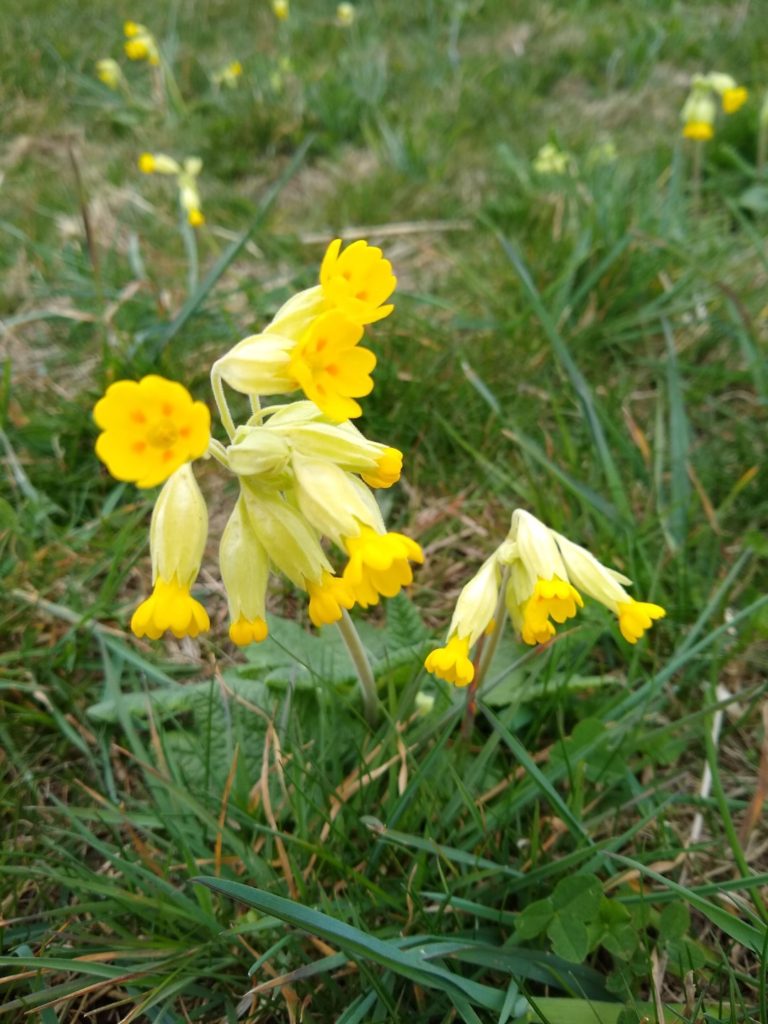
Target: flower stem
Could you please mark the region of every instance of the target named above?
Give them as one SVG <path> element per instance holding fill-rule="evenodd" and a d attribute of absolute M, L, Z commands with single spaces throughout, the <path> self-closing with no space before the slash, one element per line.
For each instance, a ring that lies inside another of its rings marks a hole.
<path fill-rule="evenodd" d="M 701 204 L 702 168 L 705 142 L 696 140 L 693 144 L 692 167 L 691 175 L 692 197 L 692 211 L 694 216 L 698 216 L 700 212 Z"/>
<path fill-rule="evenodd" d="M 346 610 L 342 608 L 342 616 L 338 623 L 339 630 L 357 674 L 361 690 L 365 718 L 370 727 L 374 727 L 378 719 L 379 705 L 375 680 L 368 656 L 359 635 L 349 614 Z"/>
<path fill-rule="evenodd" d="M 221 422 L 227 432 L 230 440 L 233 440 L 235 432 L 235 425 L 228 406 L 221 377 L 214 364 L 211 373 L 211 386 L 217 406 Z"/>

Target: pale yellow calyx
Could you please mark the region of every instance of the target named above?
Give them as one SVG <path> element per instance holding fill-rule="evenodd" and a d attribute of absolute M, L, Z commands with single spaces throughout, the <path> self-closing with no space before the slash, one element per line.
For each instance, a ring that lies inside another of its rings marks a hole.
<path fill-rule="evenodd" d="M 680 114 L 683 125 L 683 136 L 696 141 L 707 141 L 713 137 L 717 110 L 711 87 L 707 84 L 695 84 L 686 101 Z"/>
<path fill-rule="evenodd" d="M 305 589 L 307 580 L 315 581 L 320 579 L 324 571 L 331 571 L 331 565 L 320 543 L 319 536 L 301 513 L 279 492 L 268 490 L 246 479 L 243 483 L 243 494 L 251 527 L 268 554 L 272 563 L 300 589 Z"/>
<path fill-rule="evenodd" d="M 210 621 L 207 613 L 201 604 L 190 595 L 189 588 L 182 585 L 174 578 L 169 580 L 157 579 L 153 592 L 135 611 L 131 620 L 131 629 L 138 638 L 146 636 L 152 639 L 159 639 L 167 630 L 179 639 L 186 636 L 193 637 L 210 628 Z"/>
<path fill-rule="evenodd" d="M 290 352 L 293 347 L 292 339 L 267 333 L 246 337 L 214 364 L 211 373 L 212 380 L 218 377 L 235 390 L 246 394 L 261 395 L 271 395 L 293 391 L 297 385 L 289 370 Z"/>
<path fill-rule="evenodd" d="M 226 449 L 229 468 L 239 476 L 257 476 L 264 482 L 278 484 L 289 481 L 291 447 L 286 438 L 264 426 L 238 426 L 233 439 L 233 443 Z"/>
<path fill-rule="evenodd" d="M 381 249 L 370 245 L 364 240 L 355 241 L 341 252 L 341 238 L 330 243 L 322 262 L 320 274 L 320 281 L 327 307 L 338 310 L 351 322 L 361 326 L 375 322 L 389 315 L 394 308 L 392 304 L 384 305 L 395 289 L 397 282 L 390 262 L 384 258 Z"/>
<path fill-rule="evenodd" d="M 306 589 L 310 599 L 308 610 L 311 622 L 318 627 L 338 621 L 342 616 L 342 609 L 350 609 L 354 604 L 354 599 L 349 586 L 343 579 L 334 575 L 326 570 L 318 581 L 307 581 Z"/>
<path fill-rule="evenodd" d="M 154 506 L 150 528 L 150 549 L 152 561 L 153 580 L 175 578 L 183 586 L 190 588 L 199 573 L 208 533 L 208 517 L 206 504 L 191 467 L 188 463 L 175 471 L 164 485 Z"/>
<path fill-rule="evenodd" d="M 463 588 L 458 598 L 449 628 L 449 636 L 458 635 L 468 638 L 470 645 L 474 645 L 481 636 L 485 633 L 493 619 L 498 601 L 501 578 L 496 553 L 489 557 L 478 571 Z"/>
<path fill-rule="evenodd" d="M 365 608 L 378 603 L 380 596 L 393 597 L 404 587 L 412 583 L 413 575 L 410 562 L 421 564 L 424 558 L 422 550 L 417 543 L 403 534 L 392 532 L 382 534 L 364 525 L 356 536 L 345 538 L 343 542 L 349 556 L 349 560 L 343 572 L 343 578 L 350 587 L 356 603 Z"/>
<path fill-rule="evenodd" d="M 118 62 L 111 58 L 104 58 L 97 61 L 95 66 L 97 76 L 101 82 L 109 88 L 115 90 L 123 83 L 124 77 Z"/>
<path fill-rule="evenodd" d="M 299 509 L 308 522 L 321 534 L 329 538 L 341 547 L 345 538 L 356 534 L 362 524 L 384 533 L 384 524 L 377 506 L 369 492 L 365 493 L 363 484 L 331 462 L 319 459 L 312 459 L 294 451 L 291 462 L 295 480 L 295 491 Z"/>
<path fill-rule="evenodd" d="M 652 625 L 654 620 L 665 617 L 666 613 L 665 608 L 652 603 L 636 601 L 630 598 L 627 602 L 623 603 L 618 606 L 619 627 L 624 638 L 631 644 L 635 644 Z"/>
<path fill-rule="evenodd" d="M 177 161 L 166 154 L 160 153 L 154 154 L 146 152 L 140 155 L 138 162 L 139 169 L 146 174 L 151 174 L 155 173 L 168 176 L 178 176 L 181 172 L 181 167 Z"/>
<path fill-rule="evenodd" d="M 425 667 L 427 671 L 456 686 L 463 687 L 471 683 L 475 674 L 474 666 L 468 655 L 470 643 L 468 637 L 452 636 L 444 647 L 433 650 L 427 657 L 425 661 Z"/>
<path fill-rule="evenodd" d="M 269 558 L 267 552 L 252 526 L 245 499 L 241 493 L 223 532 L 219 549 L 219 561 L 221 576 L 227 596 L 231 624 L 229 633 L 232 640 L 238 644 L 258 642 L 266 637 L 265 610 L 266 592 L 269 575 Z"/>

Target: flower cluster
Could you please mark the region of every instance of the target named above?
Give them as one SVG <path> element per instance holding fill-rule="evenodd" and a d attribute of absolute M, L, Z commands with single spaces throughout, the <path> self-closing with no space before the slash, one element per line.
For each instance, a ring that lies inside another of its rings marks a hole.
<path fill-rule="evenodd" d="M 112 384 L 93 412 L 101 431 L 95 451 L 116 478 L 149 488 L 165 481 L 153 512 L 150 536 L 154 590 L 135 612 L 130 625 L 137 635 L 157 638 L 169 629 L 175 636 L 195 636 L 209 626 L 208 615 L 190 592 L 201 565 L 207 533 L 207 509 L 189 462 L 211 454 L 239 479 L 239 495 L 220 542 L 219 563 L 231 615 L 230 638 L 241 646 L 267 637 L 265 602 L 269 572 L 276 569 L 309 595 L 309 618 L 317 626 L 338 621 L 346 608 L 375 605 L 381 596 L 392 597 L 412 581 L 412 564 L 424 561 L 420 546 L 406 535 L 387 531 L 371 488 L 387 488 L 399 480 L 403 455 L 392 447 L 367 439 L 348 419 L 362 411 L 354 399 L 370 392 L 374 355 L 359 346 L 365 326 L 387 315 L 394 307 L 385 304 L 396 284 L 390 265 L 378 249 L 359 240 L 342 252 L 339 240 L 330 244 L 322 264 L 319 285 L 289 299 L 263 333 L 243 340 L 213 366 L 212 385 L 229 445 L 211 439 L 208 407 L 194 400 L 180 384 L 155 376 Z M 246 423 L 236 426 L 226 403 L 224 381 L 250 396 L 253 413 Z M 260 409 L 260 397 L 303 389 L 306 399 Z M 324 539 L 344 554 L 346 564 L 336 573 Z"/>
<path fill-rule="evenodd" d="M 124 48 L 126 56 L 131 60 L 138 61 L 145 60 L 151 65 L 156 66 L 160 65 L 160 52 L 155 38 L 145 25 L 129 20 L 124 23 L 124 31 L 125 39 Z"/>
<path fill-rule="evenodd" d="M 583 605 L 583 595 L 602 603 L 618 617 L 620 631 L 627 642 L 634 645 L 655 620 L 666 614 L 660 605 L 634 600 L 624 588 L 632 583 L 625 576 L 603 565 L 587 550 L 546 526 L 529 513 L 519 509 L 513 513 L 509 535 L 463 589 L 457 602 L 445 646 L 432 651 L 424 663 L 428 671 L 458 686 L 466 686 L 474 680 L 475 670 L 469 651 L 482 635 L 501 627 L 493 620 L 499 607 L 506 611 L 523 642 L 530 645 L 544 644 L 556 635 L 556 626 L 574 617 Z"/>
<path fill-rule="evenodd" d="M 180 205 L 192 227 L 198 227 L 205 223 L 205 218 L 201 208 L 201 200 L 197 183 L 197 179 L 202 169 L 202 160 L 198 157 L 189 157 L 181 164 L 169 156 L 162 154 L 142 153 L 137 164 L 143 174 L 158 174 L 176 177 Z"/>
<path fill-rule="evenodd" d="M 697 141 L 707 141 L 713 139 L 717 110 L 717 99 L 719 98 L 723 111 L 726 115 L 734 113 L 740 109 L 748 98 L 747 88 L 738 85 L 734 78 L 729 75 L 718 72 L 712 72 L 706 75 L 697 75 L 693 77 L 689 94 L 681 110 L 682 132 L 684 137 Z"/>

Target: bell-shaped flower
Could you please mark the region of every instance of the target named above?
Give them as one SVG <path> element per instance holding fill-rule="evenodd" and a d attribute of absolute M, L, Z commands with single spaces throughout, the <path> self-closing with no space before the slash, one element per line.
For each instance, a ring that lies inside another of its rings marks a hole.
<path fill-rule="evenodd" d="M 244 499 L 241 494 L 222 534 L 219 551 L 219 561 L 222 580 L 227 594 L 230 616 L 229 635 L 233 642 L 240 646 L 264 640 L 268 634 L 265 606 L 266 592 L 269 574 L 269 558 L 266 550 L 253 529 Z"/>
<path fill-rule="evenodd" d="M 484 633 L 494 628 L 494 614 L 498 603 L 501 575 L 496 551 L 483 564 L 474 577 L 465 585 L 458 598 L 448 632 L 448 638 L 445 645 L 432 651 L 425 660 L 425 667 L 428 671 L 457 686 L 466 686 L 475 678 L 474 666 L 469 656 L 470 649 Z"/>
<path fill-rule="evenodd" d="M 707 141 L 712 139 L 714 135 L 714 125 L 717 112 L 716 105 L 709 86 L 695 82 L 683 106 L 680 117 L 683 124 L 683 136 L 694 141 Z"/>
<path fill-rule="evenodd" d="M 190 591 L 199 571 L 207 537 L 208 521 L 206 505 L 190 466 L 186 465 L 176 470 L 163 487 L 153 510 L 150 531 L 150 548 L 152 563 L 153 594 L 135 610 L 131 620 L 131 628 L 136 635 L 157 639 L 169 629 L 176 637 L 195 636 L 209 628 L 209 620 L 204 608 L 191 596 Z"/>
<path fill-rule="evenodd" d="M 145 60 L 151 65 L 156 66 L 160 64 L 160 56 L 158 47 L 154 37 L 147 27 L 142 24 L 132 21 L 125 21 L 124 26 L 124 34 L 126 38 L 124 45 L 125 52 L 129 59 L 136 61 Z"/>

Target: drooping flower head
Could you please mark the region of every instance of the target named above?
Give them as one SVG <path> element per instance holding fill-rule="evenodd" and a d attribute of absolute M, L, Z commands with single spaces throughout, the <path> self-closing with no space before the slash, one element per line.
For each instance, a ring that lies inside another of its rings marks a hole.
<path fill-rule="evenodd" d="M 356 18 L 356 8 L 351 2 L 342 2 L 337 5 L 336 12 L 336 23 L 339 27 L 346 28 L 352 26 Z"/>
<path fill-rule="evenodd" d="M 156 66 L 160 64 L 160 56 L 156 40 L 146 26 L 133 21 L 125 21 L 124 26 L 124 32 L 126 39 L 124 46 L 125 52 L 129 59 L 134 61 L 145 60 L 151 65 Z"/>
<path fill-rule="evenodd" d="M 150 375 L 137 382 L 124 380 L 113 383 L 94 408 L 94 418 L 101 431 L 96 443 L 96 453 L 116 479 L 133 482 L 141 488 L 151 488 L 165 480 L 184 463 L 202 456 L 207 450 L 210 437 L 210 413 L 205 403 L 194 401 L 183 385 L 155 375 Z"/>
<path fill-rule="evenodd" d="M 636 643 L 655 620 L 665 617 L 665 610 L 658 605 L 633 599 L 624 588 L 631 582 L 623 575 L 602 565 L 590 552 L 549 528 L 529 513 L 519 509 L 513 513 L 509 535 L 465 587 L 459 596 L 445 646 L 432 650 L 425 663 L 427 670 L 455 685 L 464 686 L 475 679 L 475 670 L 469 651 L 483 633 L 501 628 L 495 621 L 495 611 L 501 599 L 520 638 L 528 645 L 545 644 L 556 635 L 556 627 L 573 618 L 584 605 L 583 595 L 597 600 L 616 614 L 622 636 L 631 644 Z"/>
<path fill-rule="evenodd" d="M 202 160 L 198 157 L 189 157 L 181 164 L 166 154 L 154 154 L 145 152 L 140 155 L 138 162 L 139 170 L 145 174 L 158 174 L 176 177 L 180 204 L 191 227 L 199 227 L 206 221 L 201 208 L 201 199 L 197 183 L 197 179 L 202 169 Z"/>
<path fill-rule="evenodd" d="M 111 58 L 104 58 L 97 61 L 95 66 L 96 70 L 96 74 L 100 81 L 109 88 L 115 90 L 119 88 L 125 82 L 122 70 L 117 62 Z"/>
<path fill-rule="evenodd" d="M 737 112 L 748 99 L 748 90 L 744 87 L 739 85 L 733 77 L 727 74 L 719 72 L 712 72 L 705 77 L 708 83 L 721 99 L 723 112 L 728 115 Z"/>
<path fill-rule="evenodd" d="M 271 0 L 271 5 L 274 16 L 280 21 L 286 21 L 289 17 L 290 11 L 289 4 L 289 0 Z"/>
<path fill-rule="evenodd" d="M 692 89 L 681 111 L 681 119 L 683 123 L 683 136 L 694 141 L 710 141 L 714 136 L 714 127 L 716 116 L 716 105 L 709 87 L 704 85 L 695 84 Z"/>

